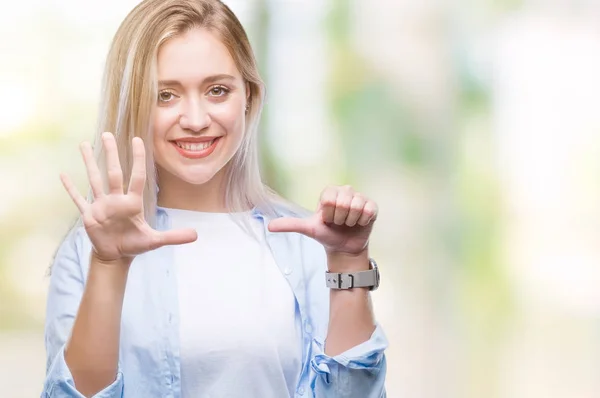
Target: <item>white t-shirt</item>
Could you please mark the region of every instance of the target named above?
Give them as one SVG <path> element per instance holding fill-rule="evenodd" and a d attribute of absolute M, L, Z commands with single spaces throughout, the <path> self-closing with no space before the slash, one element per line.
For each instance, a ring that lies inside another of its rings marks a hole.
<path fill-rule="evenodd" d="M 249 212 L 242 214 L 251 224 L 259 240 L 248 234 L 226 213 L 205 213 L 175 209 L 166 209 L 173 229 L 191 227 L 198 231 L 198 240 L 192 243 L 174 247 L 174 265 L 177 274 L 180 316 L 180 341 L 182 398 L 267 397 L 279 398 L 293 396 L 301 369 L 302 351 L 301 326 L 295 315 L 295 299 L 291 289 L 274 260 L 265 240 L 262 221 L 253 219 Z M 268 391 L 261 391 L 259 386 L 269 386 Z"/>

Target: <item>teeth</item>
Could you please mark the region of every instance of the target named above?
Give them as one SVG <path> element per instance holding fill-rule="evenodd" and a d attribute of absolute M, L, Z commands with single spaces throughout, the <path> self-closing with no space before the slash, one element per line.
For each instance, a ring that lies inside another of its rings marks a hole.
<path fill-rule="evenodd" d="M 210 141 L 201 143 L 191 143 L 177 142 L 176 140 L 176 145 L 183 149 L 193 151 L 200 151 L 206 149 L 211 146 L 214 141 L 214 140 Z"/>

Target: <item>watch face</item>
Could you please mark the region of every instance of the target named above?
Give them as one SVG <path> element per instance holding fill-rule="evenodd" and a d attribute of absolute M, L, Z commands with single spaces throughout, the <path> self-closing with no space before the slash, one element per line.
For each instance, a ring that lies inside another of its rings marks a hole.
<path fill-rule="evenodd" d="M 371 266 L 373 270 L 375 270 L 376 279 L 375 286 L 372 286 L 370 290 L 373 291 L 377 289 L 379 287 L 380 283 L 380 274 L 379 269 L 375 260 L 371 258 L 370 261 Z"/>

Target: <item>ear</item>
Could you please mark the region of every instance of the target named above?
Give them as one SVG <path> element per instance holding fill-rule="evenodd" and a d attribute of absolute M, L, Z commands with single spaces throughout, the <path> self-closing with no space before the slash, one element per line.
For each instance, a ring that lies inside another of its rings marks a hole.
<path fill-rule="evenodd" d="M 246 98 L 248 104 L 250 102 L 251 94 L 250 85 L 248 81 L 245 82 L 246 94 Z"/>

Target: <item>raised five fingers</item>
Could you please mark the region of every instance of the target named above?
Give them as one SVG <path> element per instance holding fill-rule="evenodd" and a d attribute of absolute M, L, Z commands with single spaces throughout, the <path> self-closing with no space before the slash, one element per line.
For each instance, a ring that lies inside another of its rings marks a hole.
<path fill-rule="evenodd" d="M 108 183 L 108 187 L 111 194 L 123 194 L 123 174 L 119 159 L 119 157 L 116 141 L 112 133 L 106 132 L 102 134 L 102 141 L 106 154 L 106 159 Z M 128 193 L 134 193 L 140 195 L 143 193 L 146 177 L 145 152 L 143 140 L 138 137 L 134 137 L 132 141 L 133 164 Z M 105 195 L 102 176 L 93 153 L 93 150 L 89 142 L 83 142 L 80 146 L 80 150 L 85 164 L 88 178 L 94 199 L 98 198 Z M 82 214 L 87 207 L 88 202 L 79 192 L 69 177 L 62 172 L 60 176 L 63 185 L 71 198 Z"/>

